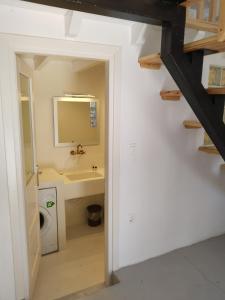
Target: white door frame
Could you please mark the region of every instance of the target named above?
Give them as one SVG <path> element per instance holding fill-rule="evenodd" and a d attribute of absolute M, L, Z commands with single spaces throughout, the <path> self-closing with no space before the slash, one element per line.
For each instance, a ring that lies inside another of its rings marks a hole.
<path fill-rule="evenodd" d="M 106 186 L 105 216 L 106 230 L 106 283 L 109 284 L 109 280 L 111 273 L 119 268 L 119 236 L 118 232 L 119 224 L 118 198 L 119 188 L 119 158 L 120 138 L 119 131 L 120 109 L 120 65 L 121 53 L 119 47 L 88 43 L 84 43 L 72 41 L 11 35 L 0 34 L 0 107 L 2 111 L 3 121 L 3 136 L 1 136 L 4 151 L 0 151 L 0 161 L 6 161 L 6 168 L 2 170 L 7 174 L 7 182 L 8 188 L 5 195 L 5 204 L 9 204 L 9 210 L 3 212 L 10 215 L 11 239 L 14 269 L 14 275 L 8 283 L 15 291 L 16 299 L 27 298 L 28 292 L 28 273 L 27 250 L 24 196 L 24 190 L 22 179 L 22 170 L 21 139 L 18 98 L 16 60 L 16 53 L 29 53 L 51 55 L 58 55 L 103 60 L 108 62 L 108 98 L 106 111 L 108 116 L 108 121 L 106 125 L 106 133 L 107 163 L 105 172 L 107 185 Z M 0 244 L 4 244 L 5 240 L 0 240 Z M 4 299 L 13 299 L 12 297 L 4 297 Z M 2 279 L 4 274 L 0 274 Z M 4 224 L 1 224 L 3 229 Z"/>

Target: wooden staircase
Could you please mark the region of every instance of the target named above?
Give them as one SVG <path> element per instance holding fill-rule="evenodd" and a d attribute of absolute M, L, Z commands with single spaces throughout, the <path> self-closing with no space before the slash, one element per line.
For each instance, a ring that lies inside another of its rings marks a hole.
<path fill-rule="evenodd" d="M 170 101 L 179 101 L 182 95 L 186 98 L 193 110 L 199 120 L 187 120 L 183 122 L 183 126 L 187 129 L 198 129 L 204 127 L 214 145 L 206 145 L 199 147 L 199 151 L 210 154 L 220 154 L 225 161 L 225 126 L 223 122 L 223 118 L 225 97 L 225 88 L 209 88 L 205 90 L 201 83 L 203 60 L 204 55 L 208 55 L 220 52 L 225 52 L 225 0 L 211 0 L 208 7 L 205 7 L 208 2 L 201 0 L 188 0 L 180 5 L 186 8 L 186 26 L 197 29 L 211 32 L 213 35 L 204 39 L 183 45 L 184 35 L 185 15 L 181 16 L 183 12 L 180 12 L 180 20 L 169 26 L 166 24 L 163 25 L 162 38 L 161 53 L 151 54 L 140 58 L 139 63 L 142 68 L 153 69 L 157 70 L 164 64 L 179 87 L 179 90 L 161 91 L 160 95 L 163 100 Z M 193 14 L 193 10 L 197 11 L 194 18 Z M 206 9 L 208 13 L 206 18 L 205 15 Z"/>
<path fill-rule="evenodd" d="M 200 0 L 128 0 L 119 1 L 99 0 L 92 1 L 88 0 L 77 1 L 73 0 L 60 1 L 48 0 L 47 4 L 51 6 L 56 6 L 72 10 L 82 11 L 91 13 L 155 25 L 162 27 L 162 32 L 161 49 L 160 53 L 152 54 L 138 59 L 142 68 L 158 70 L 163 63 L 177 84 L 179 91 L 177 92 L 172 91 L 173 97 L 180 98 L 179 90 L 190 105 L 196 116 L 219 152 L 225 161 L 225 125 L 223 121 L 224 105 L 225 97 L 222 90 L 207 91 L 202 85 L 201 81 L 204 55 L 225 51 L 225 0 L 212 0 L 208 1 Z M 194 41 L 184 45 L 184 35 L 186 26 L 199 30 L 203 30 L 213 35 L 198 41 Z M 171 100 L 171 93 L 167 91 L 162 93 L 161 97 L 167 100 Z M 42 0 L 26 0 L 31 2 L 40 3 L 47 2 Z M 211 153 L 216 149 L 210 148 Z"/>
<path fill-rule="evenodd" d="M 186 25 L 187 27 L 199 30 L 211 32 L 215 33 L 219 33 L 220 31 L 221 26 L 222 19 L 219 20 L 218 11 L 219 13 L 219 5 L 220 5 L 219 1 L 217 0 L 210 0 L 207 8 L 207 3 L 204 1 L 197 0 L 195 1 L 187 1 L 182 4 L 183 5 L 187 8 L 186 19 Z M 224 7 L 220 7 L 221 10 Z M 206 9 L 208 13 L 206 15 Z M 222 6 L 224 4 L 222 3 L 221 3 Z"/>
<path fill-rule="evenodd" d="M 184 45 L 183 52 L 188 53 L 200 50 L 209 50 L 213 52 L 225 52 L 225 0 L 210 0 L 210 5 L 207 9 L 205 0 L 190 0 L 184 2 L 181 4 L 187 8 L 186 19 L 186 26 L 192 28 L 199 30 L 216 33 L 214 35 L 200 40 L 191 42 Z M 150 68 L 157 66 L 155 69 L 159 69 L 163 63 L 161 59 L 160 52 L 155 54 L 151 54 L 140 58 L 139 61 L 141 67 L 152 69 Z M 190 15 L 190 11 L 195 9 L 196 11 L 195 17 Z M 209 12 L 206 20 L 205 16 L 205 12 L 208 8 Z M 217 12 L 221 12 L 217 15 Z"/>

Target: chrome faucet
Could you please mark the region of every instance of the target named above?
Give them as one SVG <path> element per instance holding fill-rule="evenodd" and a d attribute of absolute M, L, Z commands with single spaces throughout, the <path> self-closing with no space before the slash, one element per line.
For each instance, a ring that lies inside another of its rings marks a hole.
<path fill-rule="evenodd" d="M 76 150 L 77 153 L 75 154 L 81 154 L 81 155 L 85 154 L 85 152 L 83 148 L 83 145 L 82 144 L 78 144 L 77 147 L 77 152 Z"/>
<path fill-rule="evenodd" d="M 82 144 L 78 144 L 76 148 L 76 150 L 77 151 L 73 150 L 69 153 L 72 155 L 84 155 L 86 153 L 83 148 L 83 145 Z"/>

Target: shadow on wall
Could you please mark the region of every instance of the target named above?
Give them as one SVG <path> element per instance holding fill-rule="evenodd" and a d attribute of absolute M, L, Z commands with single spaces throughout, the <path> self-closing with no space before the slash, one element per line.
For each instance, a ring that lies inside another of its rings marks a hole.
<path fill-rule="evenodd" d="M 161 49 L 162 26 L 147 25 L 144 31 L 142 40 L 144 41 L 139 53 L 139 57 L 148 55 L 154 53 L 160 53 Z M 187 28 L 185 31 L 185 43 L 191 42 L 195 40 L 203 39 L 203 38 L 207 37 L 207 33 L 205 32 Z"/>
<path fill-rule="evenodd" d="M 161 44 L 161 38 L 162 28 L 159 26 L 147 25 L 144 32 L 143 37 L 143 41 L 144 41 L 143 45 L 142 45 L 139 53 L 139 57 L 144 56 L 149 54 L 154 53 L 160 52 Z"/>

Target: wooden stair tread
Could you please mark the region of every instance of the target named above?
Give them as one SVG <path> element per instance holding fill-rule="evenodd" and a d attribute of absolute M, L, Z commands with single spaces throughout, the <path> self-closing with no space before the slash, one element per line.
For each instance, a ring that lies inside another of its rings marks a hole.
<path fill-rule="evenodd" d="M 202 126 L 200 122 L 196 120 L 185 120 L 183 123 L 184 127 L 188 129 L 197 129 L 202 128 Z"/>
<path fill-rule="evenodd" d="M 218 52 L 225 52 L 225 41 L 218 41 L 218 34 L 214 36 L 210 37 L 189 43 L 184 46 L 184 52 L 186 53 L 194 51 L 203 49 L 210 50 Z M 156 53 L 139 58 L 139 63 L 142 68 L 155 69 L 160 69 L 160 68 L 163 63 L 160 57 L 160 53 Z"/>
<path fill-rule="evenodd" d="M 199 151 L 204 152 L 210 154 L 214 154 L 218 155 L 219 153 L 216 147 L 212 145 L 213 146 L 201 146 L 197 149 L 199 149 Z"/>
<path fill-rule="evenodd" d="M 205 49 L 220 52 L 224 52 L 225 50 L 225 41 L 219 41 L 218 35 L 213 36 L 196 41 L 192 42 L 189 43 L 184 46 L 184 52 L 186 53 L 198 50 Z"/>
<path fill-rule="evenodd" d="M 172 90 L 168 91 L 164 90 L 160 92 L 160 97 L 161 95 L 162 100 L 175 101 L 179 101 L 182 95 L 182 93 L 178 90 Z"/>
<path fill-rule="evenodd" d="M 159 53 L 155 53 L 157 54 L 153 54 L 149 55 L 139 58 L 139 63 L 142 68 L 155 69 L 160 69 L 161 65 L 163 64 Z"/>
<path fill-rule="evenodd" d="M 221 87 L 223 88 L 217 87 L 210 87 L 212 88 L 207 88 L 206 90 L 209 95 L 225 95 L 225 88 Z M 166 91 L 161 91 L 160 94 L 162 98 L 162 94 L 165 97 L 174 95 L 174 96 L 179 94 L 181 98 L 182 94 L 180 90 L 168 90 Z"/>
<path fill-rule="evenodd" d="M 219 88 L 215 87 L 217 88 L 208 88 L 207 90 L 208 94 L 213 95 L 225 95 L 225 88 L 223 88 L 217 87 Z"/>

